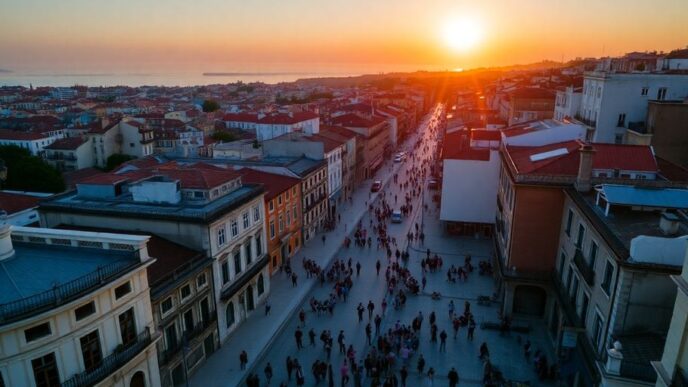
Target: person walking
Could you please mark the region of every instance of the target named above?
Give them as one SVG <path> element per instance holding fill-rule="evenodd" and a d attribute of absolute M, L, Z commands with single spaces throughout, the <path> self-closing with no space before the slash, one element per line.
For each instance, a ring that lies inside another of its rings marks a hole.
<path fill-rule="evenodd" d="M 299 350 L 303 348 L 302 341 L 303 332 L 302 332 L 300 328 L 297 327 L 297 328 L 294 334 L 295 339 L 297 347 Z"/>
<path fill-rule="evenodd" d="M 422 354 L 420 354 L 418 359 L 417 362 L 417 369 L 418 373 L 422 375 L 424 370 L 425 364 L 425 360 Z"/>
<path fill-rule="evenodd" d="M 361 266 L 360 262 L 358 262 L 357 261 L 356 266 L 357 277 L 360 276 Z"/>
<path fill-rule="evenodd" d="M 458 332 L 461 325 L 461 322 L 459 318 L 455 317 L 454 317 L 452 321 L 452 326 L 454 333 L 454 339 L 458 338 L 457 337 Z"/>
<path fill-rule="evenodd" d="M 293 362 L 290 356 L 287 356 L 286 361 L 286 367 L 288 375 L 288 380 L 291 380 L 293 369 Z"/>
<path fill-rule="evenodd" d="M 331 363 L 329 364 L 328 365 L 328 387 L 335 387 L 334 380 L 334 376 L 332 367 Z"/>
<path fill-rule="evenodd" d="M 369 300 L 367 307 L 369 314 L 369 320 L 372 319 L 372 315 L 375 307 L 374 306 L 374 302 L 373 304 L 372 300 Z"/>
<path fill-rule="evenodd" d="M 271 305 L 268 298 L 267 300 L 266 298 L 265 305 L 265 316 L 268 316 L 270 313 L 271 309 Z"/>
<path fill-rule="evenodd" d="M 475 322 L 471 317 L 471 319 L 468 326 L 467 334 L 467 338 L 469 341 L 473 341 L 475 328 L 476 326 Z"/>
<path fill-rule="evenodd" d="M 454 369 L 456 368 L 452 367 L 447 376 L 449 381 L 449 387 L 455 387 L 457 386 L 459 381 L 459 377 L 458 372 Z"/>
<path fill-rule="evenodd" d="M 340 330 L 340 332 L 338 336 L 339 352 L 341 353 L 345 353 L 346 351 L 345 342 L 345 338 L 343 330 Z"/>
<path fill-rule="evenodd" d="M 430 387 L 434 386 L 434 379 L 435 371 L 433 367 L 430 367 L 427 372 L 428 386 Z"/>
<path fill-rule="evenodd" d="M 380 329 L 381 321 L 382 320 L 380 316 L 376 314 L 376 316 L 374 320 L 375 326 L 375 334 L 378 335 Z"/>
<path fill-rule="evenodd" d="M 342 365 L 340 369 L 341 379 L 341 386 L 344 387 L 346 386 L 349 380 L 349 368 L 347 364 L 347 360 L 344 360 Z"/>
<path fill-rule="evenodd" d="M 303 308 L 302 308 L 299 313 L 299 319 L 302 326 L 305 327 L 305 312 Z"/>
<path fill-rule="evenodd" d="M 264 374 L 266 378 L 268 386 L 270 384 L 272 376 L 273 376 L 273 370 L 270 362 L 269 361 L 264 369 Z"/>
<path fill-rule="evenodd" d="M 291 276 L 292 286 L 292 287 L 296 287 L 297 285 L 297 281 L 298 277 L 296 273 L 294 271 Z"/>
<path fill-rule="evenodd" d="M 369 345 L 371 345 L 371 340 L 372 328 L 370 323 L 368 323 L 365 328 L 366 338 L 368 346 Z"/>
<path fill-rule="evenodd" d="M 408 371 L 405 365 L 403 365 L 400 371 L 401 387 L 406 387 L 406 382 L 408 375 Z"/>
<path fill-rule="evenodd" d="M 314 347 L 315 346 L 315 342 L 316 334 L 312 327 L 308 333 L 310 346 Z"/>
<path fill-rule="evenodd" d="M 362 322 L 363 316 L 364 310 L 365 312 L 365 307 L 363 306 L 361 302 L 360 301 L 358 307 L 357 305 L 358 321 L 361 322 Z"/>
<path fill-rule="evenodd" d="M 239 356 L 240 364 L 240 369 L 245 371 L 248 360 L 248 356 L 246 351 L 244 350 L 242 350 Z"/>
<path fill-rule="evenodd" d="M 376 263 L 376 271 L 378 277 L 380 272 L 381 266 L 381 264 L 379 260 L 377 260 Z"/>
<path fill-rule="evenodd" d="M 440 346 L 439 351 L 442 352 L 446 352 L 446 344 L 447 334 L 445 330 L 442 330 L 440 334 Z"/>

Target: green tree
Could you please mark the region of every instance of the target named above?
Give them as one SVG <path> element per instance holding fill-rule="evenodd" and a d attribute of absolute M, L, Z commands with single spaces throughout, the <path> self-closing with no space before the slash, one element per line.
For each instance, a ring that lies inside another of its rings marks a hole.
<path fill-rule="evenodd" d="M 105 172 L 106 171 L 110 171 L 116 168 L 120 165 L 128 161 L 135 159 L 135 157 L 133 156 L 122 154 L 114 154 L 110 156 L 109 156 L 106 162 Z"/>
<path fill-rule="evenodd" d="M 232 133 L 221 131 L 216 131 L 210 136 L 214 139 L 218 141 L 227 142 L 231 142 L 236 140 L 236 138 Z"/>
<path fill-rule="evenodd" d="M 216 111 L 220 108 L 219 104 L 215 101 L 213 100 L 204 100 L 202 107 L 203 111 L 206 112 L 212 112 Z"/>
<path fill-rule="evenodd" d="M 7 179 L 3 185 L 5 189 L 28 191 L 57 193 L 62 191 L 66 188 L 61 173 L 38 157 L 32 156 L 28 150 L 15 146 L 0 146 L 0 159 L 4 160 L 7 170 Z"/>

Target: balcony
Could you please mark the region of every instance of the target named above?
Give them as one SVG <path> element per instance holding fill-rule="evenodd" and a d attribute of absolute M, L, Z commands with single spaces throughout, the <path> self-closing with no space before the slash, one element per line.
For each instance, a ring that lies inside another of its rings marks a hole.
<path fill-rule="evenodd" d="M 49 154 L 45 157 L 49 160 L 59 160 L 72 161 L 76 161 L 76 157 L 72 155 L 64 155 L 52 153 L 53 154 Z"/>
<path fill-rule="evenodd" d="M 191 329 L 184 332 L 182 338 L 171 344 L 168 343 L 169 347 L 163 351 L 159 352 L 159 365 L 162 366 L 166 364 L 175 357 L 188 342 L 190 342 L 204 332 L 210 327 L 216 323 L 217 315 L 214 310 L 208 315 L 204 316 L 201 322 L 197 324 Z"/>
<path fill-rule="evenodd" d="M 127 346 L 117 350 L 110 355 L 102 359 L 100 366 L 92 370 L 83 372 L 74 376 L 70 379 L 62 383 L 62 387 L 81 387 L 92 386 L 101 381 L 119 369 L 140 353 L 153 342 L 150 332 L 147 327 L 146 330 L 137 336 L 136 341 Z"/>
<path fill-rule="evenodd" d="M 594 285 L 594 278 L 595 274 L 593 268 L 589 264 L 583 254 L 580 248 L 576 248 L 573 261 L 582 276 L 587 284 L 591 287 Z"/>
<path fill-rule="evenodd" d="M 575 119 L 585 125 L 592 127 L 596 127 L 596 120 L 588 119 L 587 119 L 580 115 L 575 115 Z"/>

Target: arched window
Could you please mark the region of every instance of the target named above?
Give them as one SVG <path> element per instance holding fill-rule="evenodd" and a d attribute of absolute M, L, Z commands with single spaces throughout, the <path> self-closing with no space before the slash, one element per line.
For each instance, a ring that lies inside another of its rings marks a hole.
<path fill-rule="evenodd" d="M 226 321 L 227 327 L 231 327 L 235 322 L 235 317 L 234 306 L 233 302 L 230 301 L 226 309 Z"/>
<path fill-rule="evenodd" d="M 133 376 L 130 382 L 130 387 L 146 387 L 145 378 L 145 374 L 141 371 L 137 371 Z"/>
<path fill-rule="evenodd" d="M 264 279 L 263 274 L 260 274 L 257 281 L 257 288 L 258 294 L 259 296 L 263 294 L 265 289 L 264 286 Z"/>

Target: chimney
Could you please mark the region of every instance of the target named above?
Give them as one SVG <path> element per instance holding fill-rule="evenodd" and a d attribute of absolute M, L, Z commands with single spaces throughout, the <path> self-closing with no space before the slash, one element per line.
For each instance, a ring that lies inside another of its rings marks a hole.
<path fill-rule="evenodd" d="M 580 192 L 588 192 L 592 187 L 591 178 L 592 180 L 592 170 L 593 158 L 595 151 L 592 145 L 587 143 L 581 145 L 581 148 L 579 149 L 580 159 L 579 167 L 575 185 L 576 190 Z"/>
<path fill-rule="evenodd" d="M 11 257 L 14 255 L 14 251 L 12 242 L 11 237 L 11 230 L 10 226 L 7 222 L 7 215 L 5 211 L 0 211 L 0 261 Z"/>

